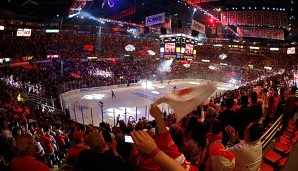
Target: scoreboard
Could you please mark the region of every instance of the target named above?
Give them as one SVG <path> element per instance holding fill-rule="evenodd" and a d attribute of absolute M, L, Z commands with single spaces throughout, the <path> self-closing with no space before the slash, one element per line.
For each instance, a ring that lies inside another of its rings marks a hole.
<path fill-rule="evenodd" d="M 169 35 L 161 35 L 160 38 L 160 58 L 167 58 L 186 59 L 192 59 L 196 57 L 197 48 L 198 42 L 199 44 L 199 39 L 185 34 L 171 34 Z"/>

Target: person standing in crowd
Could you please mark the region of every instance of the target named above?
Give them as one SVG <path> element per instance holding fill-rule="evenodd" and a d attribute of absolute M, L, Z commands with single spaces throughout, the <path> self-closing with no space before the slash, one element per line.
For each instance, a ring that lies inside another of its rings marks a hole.
<path fill-rule="evenodd" d="M 230 125 L 234 127 L 236 126 L 235 124 L 235 120 L 236 114 L 232 109 L 234 103 L 234 99 L 232 98 L 228 98 L 226 101 L 226 107 L 223 112 L 220 113 L 218 119 L 222 122 L 223 126 L 223 128 L 228 125 Z M 223 137 L 222 142 L 225 146 L 226 145 L 229 139 L 229 137 L 227 133 L 223 130 Z"/>
<path fill-rule="evenodd" d="M 297 89 L 297 87 L 296 86 L 292 86 L 291 91 L 290 89 L 290 93 L 286 99 L 284 109 L 283 121 L 283 125 L 282 130 L 286 130 L 286 129 L 288 125 L 289 120 L 293 118 L 296 111 L 297 111 L 297 107 L 295 105 L 296 98 L 295 93 Z"/>
<path fill-rule="evenodd" d="M 189 160 L 194 166 L 198 166 L 198 167 L 203 164 L 203 160 L 205 156 L 207 144 L 207 136 L 206 138 L 207 132 L 206 125 L 202 122 L 197 122 L 193 129 L 191 133 L 191 136 L 187 143 L 188 150 L 189 156 Z"/>
<path fill-rule="evenodd" d="M 111 170 L 115 171 L 113 170 L 129 171 L 129 167 L 128 166 L 120 157 L 115 155 L 111 150 L 106 151 L 106 144 L 104 139 L 102 135 L 98 132 L 94 132 L 89 135 L 86 142 L 90 146 L 90 150 L 86 149 L 82 150 L 79 155 L 78 161 L 78 165 L 79 167 L 82 171 L 101 170 L 106 171 Z"/>
<path fill-rule="evenodd" d="M 252 122 L 245 128 L 244 135 L 244 140 L 239 140 L 239 139 L 236 132 L 234 128 L 230 126 L 225 127 L 226 132 L 228 133 L 230 138 L 230 142 L 227 145 L 231 147 L 227 149 L 234 154 L 236 162 L 234 171 L 255 170 L 259 170 L 260 168 L 261 163 L 262 159 L 262 144 L 260 140 L 259 140 L 262 135 L 263 129 L 261 125 L 256 122 Z"/>
<path fill-rule="evenodd" d="M 67 162 L 71 165 L 73 169 L 71 170 L 76 171 L 78 170 L 78 168 L 77 164 L 79 155 L 81 151 L 85 149 L 89 149 L 89 147 L 84 144 L 84 132 L 80 131 L 74 131 L 72 135 L 72 139 L 74 143 L 74 145 L 72 147 L 71 146 L 67 152 Z"/>
<path fill-rule="evenodd" d="M 251 122 L 259 122 L 261 119 L 263 115 L 262 103 L 258 103 L 258 94 L 254 91 L 253 91 L 250 96 L 251 100 L 250 111 L 250 115 L 254 116 L 253 117 Z"/>
<path fill-rule="evenodd" d="M 11 170 L 14 171 L 50 171 L 50 169 L 43 163 L 35 159 L 35 142 L 33 138 L 30 134 L 25 134 L 17 136 L 16 145 L 18 156 L 14 157 L 11 164 Z"/>

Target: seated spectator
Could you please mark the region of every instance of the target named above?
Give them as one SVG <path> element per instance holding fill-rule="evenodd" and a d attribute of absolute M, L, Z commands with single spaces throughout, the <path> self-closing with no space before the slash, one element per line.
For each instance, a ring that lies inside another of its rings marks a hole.
<path fill-rule="evenodd" d="M 79 155 L 81 151 L 85 149 L 89 149 L 89 147 L 84 144 L 84 132 L 80 131 L 75 131 L 72 135 L 72 137 L 74 144 L 67 152 L 67 162 L 73 167 L 73 171 L 79 170 L 77 164 Z"/>
<path fill-rule="evenodd" d="M 16 144 L 18 155 L 19 156 L 14 157 L 12 161 L 11 166 L 12 171 L 49 171 L 50 169 L 43 163 L 36 160 L 34 156 L 35 156 L 35 144 L 34 140 L 32 136 L 28 134 L 18 135 L 16 142 Z"/>
<path fill-rule="evenodd" d="M 96 132 L 92 132 L 89 136 L 87 140 L 87 145 L 91 146 L 90 147 L 90 150 L 86 149 L 82 150 L 79 155 L 78 162 L 79 167 L 82 171 L 99 170 L 105 170 L 103 171 L 111 170 L 115 170 L 128 171 L 129 169 L 128 165 L 118 156 L 117 156 L 111 151 L 106 151 L 106 145 L 105 141 L 103 137 L 100 133 Z"/>

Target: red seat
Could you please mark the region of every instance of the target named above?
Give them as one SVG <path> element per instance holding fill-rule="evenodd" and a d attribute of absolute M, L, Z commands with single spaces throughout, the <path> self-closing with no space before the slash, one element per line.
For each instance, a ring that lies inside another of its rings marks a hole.
<path fill-rule="evenodd" d="M 284 158 L 279 161 L 279 165 L 278 170 L 282 167 L 284 166 L 288 159 L 286 156 L 285 158 Z"/>
<path fill-rule="evenodd" d="M 288 131 L 292 133 L 294 133 L 296 130 L 296 128 L 292 126 L 289 125 L 287 128 L 287 132 Z"/>
<path fill-rule="evenodd" d="M 288 154 L 292 148 L 291 144 L 290 146 L 284 144 L 280 142 L 277 142 L 274 147 L 274 150 L 279 153 L 283 155 Z"/>
<path fill-rule="evenodd" d="M 292 119 L 289 121 L 289 125 L 294 125 L 295 127 L 296 121 L 293 119 Z"/>
<path fill-rule="evenodd" d="M 286 145 L 291 145 L 292 144 L 291 140 L 283 136 L 280 136 L 279 141 L 280 142 Z"/>
<path fill-rule="evenodd" d="M 298 138 L 297 139 L 297 135 L 296 137 L 292 138 L 292 144 L 296 143 Z"/>
<path fill-rule="evenodd" d="M 290 139 L 295 135 L 287 131 L 284 131 L 283 136 L 289 139 Z"/>
<path fill-rule="evenodd" d="M 260 167 L 260 171 L 274 171 L 274 168 L 271 166 L 263 162 L 262 162 Z"/>
<path fill-rule="evenodd" d="M 264 156 L 264 160 L 270 163 L 271 164 L 275 165 L 276 166 L 280 165 L 277 163 L 282 157 L 282 155 L 281 155 L 276 152 L 272 150 L 268 151 Z"/>

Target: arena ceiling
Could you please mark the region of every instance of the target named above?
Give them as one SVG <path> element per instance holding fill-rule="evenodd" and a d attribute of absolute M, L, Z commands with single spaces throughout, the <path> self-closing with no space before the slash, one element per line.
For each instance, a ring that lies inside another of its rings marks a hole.
<path fill-rule="evenodd" d="M 18 15 L 42 18 L 51 18 L 58 17 L 67 16 L 71 7 L 76 3 L 85 2 L 83 6 L 82 10 L 89 13 L 95 17 L 110 18 L 132 7 L 136 6 L 136 13 L 122 18 L 120 20 L 133 22 L 140 23 L 147 16 L 162 12 L 166 12 L 168 15 L 172 15 L 176 14 L 181 15 L 180 18 L 184 20 L 183 16 L 187 15 L 192 12 L 183 2 L 187 0 L 1 0 L 0 4 L 0 8 L 4 9 L 7 14 L 14 15 Z M 199 4 L 203 8 L 207 10 L 212 10 L 212 9 L 221 7 L 222 8 L 236 6 L 258 6 L 260 7 L 265 5 L 267 7 L 290 7 L 291 4 L 286 2 L 290 0 L 283 1 L 279 0 L 189 0 Z"/>
<path fill-rule="evenodd" d="M 89 17 L 85 17 L 85 21 L 75 22 L 81 18 L 79 16 L 69 19 L 69 14 L 75 14 L 77 9 L 81 12 L 83 12 L 95 18 L 103 18 L 112 19 L 116 16 L 118 20 L 140 24 L 144 22 L 146 16 L 154 15 L 158 13 L 165 12 L 167 16 L 172 18 L 172 27 L 177 27 L 178 21 L 182 21 L 182 27 L 189 27 L 192 19 L 194 19 L 207 25 L 210 18 L 201 11 L 194 12 L 192 7 L 184 3 L 187 1 L 191 1 L 200 6 L 204 9 L 207 10 L 216 17 L 219 18 L 221 12 L 214 10 L 215 8 L 223 10 L 230 10 L 235 7 L 241 8 L 242 7 L 257 7 L 258 9 L 271 7 L 285 8 L 288 15 L 295 15 L 297 18 L 297 8 L 291 4 L 291 0 L 1 0 L 0 7 L 1 16 L 7 16 L 11 18 L 19 18 L 25 20 L 36 20 L 40 21 L 59 20 L 63 19 L 67 22 L 77 24 L 83 24 L 86 22 L 92 23 L 92 21 L 87 21 Z M 129 15 L 119 16 L 120 13 L 135 7 L 136 11 Z M 296 21 L 293 25 L 297 25 Z M 294 9 L 291 12 L 290 9 Z"/>

